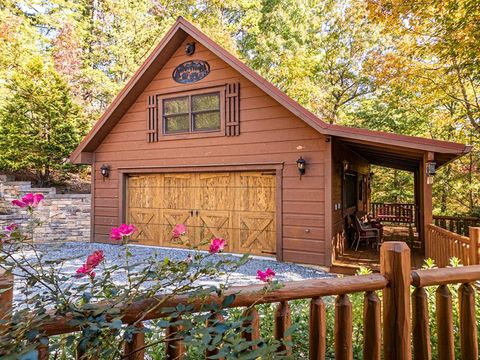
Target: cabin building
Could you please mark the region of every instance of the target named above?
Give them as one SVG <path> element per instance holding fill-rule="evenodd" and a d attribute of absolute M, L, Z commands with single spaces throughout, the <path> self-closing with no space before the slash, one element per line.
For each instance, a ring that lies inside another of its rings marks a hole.
<path fill-rule="evenodd" d="M 140 229 L 131 240 L 140 244 L 173 247 L 204 244 L 214 237 L 227 239 L 227 251 L 273 256 L 282 261 L 331 266 L 340 243 L 345 243 L 345 218 L 357 210 L 370 210 L 370 164 L 411 171 L 415 179 L 416 224 L 421 242 L 424 238 L 425 224 L 432 223 L 432 190 L 427 171 L 434 164 L 438 168 L 470 151 L 470 147 L 460 144 L 327 124 L 286 95 L 217 44 L 187 21 L 180 17 L 119 94 L 71 156 L 72 163 L 92 165 L 92 218 L 91 241 L 108 243 L 111 228 L 123 222 L 134 224 Z M 179 222 L 187 225 L 188 244 L 172 239 L 172 229 Z"/>

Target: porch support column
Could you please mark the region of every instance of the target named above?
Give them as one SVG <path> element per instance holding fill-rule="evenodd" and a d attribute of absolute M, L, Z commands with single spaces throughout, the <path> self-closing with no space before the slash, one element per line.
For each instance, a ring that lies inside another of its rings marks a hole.
<path fill-rule="evenodd" d="M 419 234 L 422 245 L 422 250 L 425 251 L 426 225 L 431 224 L 433 220 L 432 205 L 432 185 L 427 183 L 427 177 L 426 170 L 427 162 L 434 160 L 434 152 L 426 152 L 423 157 L 419 171 L 420 195 L 420 214 L 419 221 L 420 219 L 420 224 Z"/>

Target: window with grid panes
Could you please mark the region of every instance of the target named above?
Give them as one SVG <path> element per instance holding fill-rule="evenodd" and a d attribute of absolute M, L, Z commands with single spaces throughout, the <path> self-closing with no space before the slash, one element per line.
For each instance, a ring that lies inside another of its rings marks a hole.
<path fill-rule="evenodd" d="M 163 99 L 161 106 L 162 110 L 163 130 L 164 134 L 192 133 L 196 132 L 215 131 L 220 130 L 222 118 L 220 108 L 220 92 L 209 93 L 195 94 Z"/>

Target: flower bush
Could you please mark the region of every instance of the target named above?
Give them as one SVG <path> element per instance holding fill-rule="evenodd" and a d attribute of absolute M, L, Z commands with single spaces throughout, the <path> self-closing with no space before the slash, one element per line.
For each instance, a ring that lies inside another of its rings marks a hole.
<path fill-rule="evenodd" d="M 0 268 L 14 275 L 17 295 L 12 313 L 6 319 L 0 319 L 0 357 L 8 359 L 30 355 L 39 345 L 47 342 L 42 330 L 47 325 L 56 326 L 56 318 L 68 317 L 68 325 L 76 327 L 80 332 L 50 337 L 49 348 L 56 358 L 74 358 L 76 350 L 86 358 L 113 359 L 122 359 L 124 346 L 139 332 L 144 333 L 149 342 L 147 352 L 151 358 L 157 358 L 165 341 L 166 329 L 177 324 L 182 330 L 176 335 L 182 337 L 191 354 L 204 354 L 207 349 L 219 349 L 219 355 L 226 359 L 269 357 L 282 343 L 270 337 L 249 342 L 241 337 L 242 332 L 251 330 L 242 313 L 231 311 L 232 316 L 227 316 L 226 308 L 234 301 L 235 295 L 226 296 L 221 304 L 211 303 L 205 300 L 213 293 L 221 296 L 229 286 L 228 275 L 248 261 L 248 255 L 237 258 L 224 256 L 223 252 L 227 244 L 224 239 L 214 238 L 208 243 L 197 246 L 209 248 L 206 252 L 195 250 L 185 259 L 158 258 L 155 254 L 140 263 L 133 258 L 128 245 L 129 239 L 137 230 L 134 224 L 123 224 L 111 230 L 111 238 L 119 241 L 124 250 L 120 260 L 114 262 L 98 249 L 82 259 L 71 258 L 45 261 L 43 254 L 38 251 L 30 235 L 14 223 L 2 229 L 3 244 L 0 248 Z M 42 194 L 27 194 L 22 199 L 12 201 L 12 205 L 25 209 L 30 216 L 32 228 L 36 225 L 35 210 L 44 198 Z M 135 320 L 124 324 L 122 310 L 143 299 L 149 299 L 148 305 L 139 311 Z M 164 306 L 171 298 L 188 293 L 190 301 L 172 308 Z M 172 238 L 186 238 L 187 229 L 185 225 L 179 224 L 172 230 Z M 144 321 L 149 313 L 161 308 L 166 317 L 158 320 Z M 282 285 L 271 281 L 274 276 L 269 273 L 264 289 L 265 293 Z M 193 306 L 189 303 L 195 300 L 201 303 L 200 312 L 192 313 Z M 73 271 L 66 262 L 81 261 L 81 265 Z M 206 280 L 213 285 L 201 285 L 199 280 Z M 219 315 L 225 315 L 225 321 L 218 322 Z M 218 281 L 222 277 L 227 280 Z"/>

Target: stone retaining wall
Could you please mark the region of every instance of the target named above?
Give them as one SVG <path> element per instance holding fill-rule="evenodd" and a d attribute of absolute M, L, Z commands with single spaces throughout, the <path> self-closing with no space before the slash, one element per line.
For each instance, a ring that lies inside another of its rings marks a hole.
<path fill-rule="evenodd" d="M 13 223 L 17 224 L 23 227 L 28 225 L 29 219 L 25 210 L 11 205 L 11 201 L 20 198 L 26 194 L 31 192 L 44 194 L 45 198 L 35 211 L 35 216 L 40 222 L 40 226 L 35 228 L 33 236 L 33 240 L 38 243 L 68 241 L 90 241 L 90 228 L 91 194 L 57 194 L 55 188 L 31 188 L 31 183 L 27 182 L 9 181 L 10 179 L 0 176 L 0 228 Z"/>

